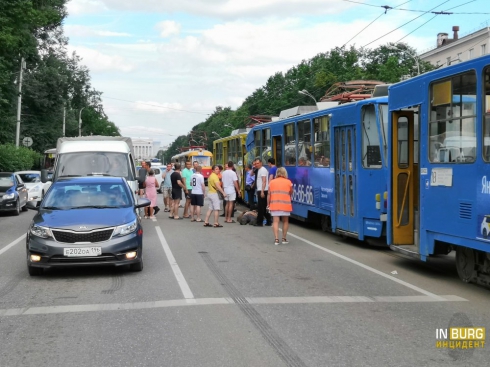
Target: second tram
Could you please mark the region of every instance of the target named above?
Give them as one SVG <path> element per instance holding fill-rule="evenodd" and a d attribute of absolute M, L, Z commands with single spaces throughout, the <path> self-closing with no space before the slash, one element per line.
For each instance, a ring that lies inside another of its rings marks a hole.
<path fill-rule="evenodd" d="M 185 168 L 185 163 L 189 161 L 192 163 L 196 160 L 202 168 L 202 173 L 204 177 L 206 182 L 208 178 L 211 173 L 211 168 L 213 164 L 213 156 L 211 152 L 207 150 L 202 146 L 192 146 L 185 149 L 188 149 L 176 155 L 171 158 L 171 163 L 180 163 L 182 169 Z"/>
<path fill-rule="evenodd" d="M 246 146 L 245 146 L 248 129 L 238 129 L 233 131 L 229 137 L 218 139 L 213 142 L 213 155 L 215 164 L 221 165 L 224 167 L 227 162 L 232 161 L 235 165 L 237 175 L 242 198 L 245 198 L 245 168 L 248 163 L 246 154 Z"/>

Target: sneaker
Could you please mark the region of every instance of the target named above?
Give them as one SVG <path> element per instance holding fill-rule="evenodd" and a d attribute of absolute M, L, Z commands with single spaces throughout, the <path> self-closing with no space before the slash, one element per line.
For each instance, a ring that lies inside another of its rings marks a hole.
<path fill-rule="evenodd" d="M 167 207 L 166 209 L 165 207 L 164 212 L 169 212 L 170 211 Z"/>
<path fill-rule="evenodd" d="M 282 238 L 282 244 L 288 244 L 289 243 L 287 239 L 286 238 Z"/>
<path fill-rule="evenodd" d="M 274 245 L 279 245 L 279 240 L 277 239 L 275 239 Z"/>
<path fill-rule="evenodd" d="M 160 210 L 160 208 L 158 207 L 154 207 L 154 215 L 156 215 Z"/>

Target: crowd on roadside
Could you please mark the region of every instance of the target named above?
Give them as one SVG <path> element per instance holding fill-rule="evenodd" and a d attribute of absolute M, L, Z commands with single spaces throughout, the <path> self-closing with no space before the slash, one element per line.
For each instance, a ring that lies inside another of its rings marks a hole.
<path fill-rule="evenodd" d="M 162 180 L 160 189 L 163 194 L 164 212 L 169 213 L 169 219 L 177 220 L 188 219 L 192 222 L 203 222 L 204 227 L 220 228 L 224 226 L 219 221 L 222 201 L 224 223 L 236 223 L 234 217 L 236 201 L 241 195 L 240 185 L 234 164 L 231 160 L 224 167 L 220 165 L 213 165 L 211 174 L 208 178 L 208 190 L 206 194 L 204 175 L 202 175 L 202 168 L 197 161 L 192 162 L 188 161 L 183 168 L 179 163 L 167 164 L 166 169 L 162 174 Z M 289 220 L 289 216 L 292 211 L 292 183 L 288 178 L 286 169 L 282 167 L 276 168 L 274 157 L 268 160 L 269 171 L 263 165 L 261 159 L 257 158 L 252 163 L 246 166 L 245 187 L 250 210 L 241 214 L 237 219 L 240 224 L 250 224 L 256 227 L 271 226 L 275 237 L 274 244 L 279 245 L 279 222 L 282 221 L 282 244 L 288 244 L 287 235 Z M 140 195 L 145 196 L 151 201 L 151 205 L 145 209 L 145 218 L 154 218 L 160 210 L 157 204 L 157 191 L 159 185 L 151 166 L 151 162 L 142 162 L 142 168 L 147 171 L 146 179 L 140 186 Z M 201 217 L 205 199 L 208 203 L 208 208 L 203 221 Z M 185 198 L 183 213 L 179 215 L 180 202 Z M 209 223 L 212 218 L 214 223 Z"/>

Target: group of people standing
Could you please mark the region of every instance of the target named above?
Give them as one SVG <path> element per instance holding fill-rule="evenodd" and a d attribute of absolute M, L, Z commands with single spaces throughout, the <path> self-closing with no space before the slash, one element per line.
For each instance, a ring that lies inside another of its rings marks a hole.
<path fill-rule="evenodd" d="M 288 244 L 287 234 L 292 206 L 291 198 L 294 187 L 288 177 L 286 169 L 282 167 L 276 168 L 274 157 L 268 160 L 269 170 L 264 167 L 260 158 L 256 158 L 246 169 L 246 190 L 248 194 L 248 200 L 251 207 L 255 205 L 254 196 L 257 202 L 257 219 L 254 225 L 258 227 L 271 226 L 275 237 L 274 244 L 279 245 L 279 220 L 283 223 L 282 244 Z M 164 212 L 169 212 L 169 219 L 180 220 L 186 218 L 196 222 L 202 222 L 201 211 L 206 196 L 205 183 L 202 173 L 202 167 L 196 162 L 192 164 L 189 160 L 182 171 L 180 163 L 167 164 L 166 170 L 162 175 L 162 190 L 165 206 Z M 224 168 L 213 164 L 211 173 L 208 179 L 208 190 L 207 197 L 209 204 L 204 221 L 204 226 L 218 228 L 223 227 L 219 222 L 220 201 L 223 200 L 225 223 L 236 223 L 233 219 L 236 199 L 241 195 L 237 176 L 233 162 L 229 161 Z M 145 216 L 152 219 L 159 210 L 156 202 L 158 183 L 148 161 L 141 167 L 147 169 L 148 175 L 143 188 L 146 192 L 146 197 L 152 202 Z M 183 217 L 179 217 L 179 208 L 184 192 L 185 198 Z M 209 222 L 213 214 L 214 220 L 213 225 Z"/>

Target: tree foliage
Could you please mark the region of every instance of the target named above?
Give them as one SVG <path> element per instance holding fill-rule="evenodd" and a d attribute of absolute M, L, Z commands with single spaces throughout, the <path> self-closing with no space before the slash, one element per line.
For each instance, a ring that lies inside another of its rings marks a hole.
<path fill-rule="evenodd" d="M 100 93 L 91 87 L 89 70 L 81 64 L 81 58 L 74 53 L 69 55 L 66 50 L 68 39 L 63 35 L 62 23 L 67 14 L 65 7 L 67 0 L 9 0 L 0 2 L 0 144 L 15 143 L 17 100 L 21 59 L 25 59 L 26 65 L 23 75 L 20 135 L 20 140 L 26 136 L 32 137 L 34 150 L 41 152 L 55 146 L 57 139 L 63 135 L 63 116 L 65 116 L 65 136 L 79 136 L 79 117 L 82 117 L 82 135 L 120 135 L 117 126 L 108 119 L 103 110 Z"/>

